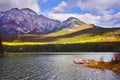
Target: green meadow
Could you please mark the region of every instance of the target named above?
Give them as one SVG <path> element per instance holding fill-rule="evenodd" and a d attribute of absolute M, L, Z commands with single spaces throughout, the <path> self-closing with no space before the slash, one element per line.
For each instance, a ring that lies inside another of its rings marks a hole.
<path fill-rule="evenodd" d="M 28 34 L 17 36 L 15 40 L 11 41 L 5 41 L 3 42 L 4 48 L 7 51 L 25 51 L 41 51 L 43 52 L 52 51 L 50 52 L 55 51 L 120 51 L 119 49 L 120 47 L 118 44 L 120 44 L 120 29 L 107 29 L 95 27 L 94 28 L 92 24 L 88 24 L 90 25 L 83 25 L 80 27 L 65 29 L 49 34 L 45 35 L 42 36 L 42 38 L 32 34 L 29 34 L 29 37 Z M 117 47 L 115 50 L 111 49 L 111 47 Z M 97 48 L 98 48 L 98 50 L 94 50 Z M 104 49 L 108 49 L 109 50 L 104 50 Z"/>

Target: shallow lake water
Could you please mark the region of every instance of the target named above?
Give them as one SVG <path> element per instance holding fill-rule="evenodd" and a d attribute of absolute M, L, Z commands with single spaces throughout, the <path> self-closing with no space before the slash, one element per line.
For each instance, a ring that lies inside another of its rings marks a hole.
<path fill-rule="evenodd" d="M 80 59 L 91 59 L 100 60 L 102 56 L 104 60 L 104 61 L 108 61 L 112 58 L 113 54 L 114 53 L 77 53 L 73 52 L 77 55 L 72 55 L 74 53 L 61 53 L 62 54 L 67 54 L 65 55 L 44 55 L 20 56 L 4 57 L 0 57 L 0 80 L 120 80 L 120 74 L 118 73 L 116 73 L 110 70 L 106 70 L 102 71 L 99 69 L 95 69 L 83 66 L 84 65 L 75 64 L 74 65 L 73 60 Z M 59 53 L 53 53 L 56 54 L 61 54 Z M 42 54 L 44 53 L 40 53 L 38 54 Z M 48 54 L 50 54 L 49 52 Z M 68 54 L 72 54 L 70 55 Z"/>

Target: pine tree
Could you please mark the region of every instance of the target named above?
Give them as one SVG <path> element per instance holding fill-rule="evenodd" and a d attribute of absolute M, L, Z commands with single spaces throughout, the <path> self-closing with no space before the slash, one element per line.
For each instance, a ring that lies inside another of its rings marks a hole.
<path fill-rule="evenodd" d="M 0 37 L 0 39 L 0 54 L 4 54 L 3 53 L 2 41 Z"/>

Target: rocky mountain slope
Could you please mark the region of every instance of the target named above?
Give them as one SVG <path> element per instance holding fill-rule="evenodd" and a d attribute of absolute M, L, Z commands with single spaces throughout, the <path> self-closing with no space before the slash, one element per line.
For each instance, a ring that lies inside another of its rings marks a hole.
<path fill-rule="evenodd" d="M 14 8 L 7 11 L 3 12 L 0 12 L 0 36 L 11 36 L 19 34 L 32 33 L 42 34 L 46 34 L 60 30 L 64 28 L 71 27 L 77 27 L 83 24 L 85 24 L 85 23 L 76 18 L 72 17 L 71 17 L 66 20 L 62 22 L 61 22 L 57 20 L 50 19 L 42 15 L 39 15 L 30 9 L 26 8 L 22 9 Z"/>

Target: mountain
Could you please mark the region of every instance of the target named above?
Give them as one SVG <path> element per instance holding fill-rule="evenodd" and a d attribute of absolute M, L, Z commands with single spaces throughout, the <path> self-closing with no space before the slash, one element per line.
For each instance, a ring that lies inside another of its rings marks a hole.
<path fill-rule="evenodd" d="M 0 18 L 0 35 L 12 35 L 24 33 L 27 33 L 34 29 L 34 26 L 36 25 L 32 24 L 33 17 L 35 17 L 30 14 L 23 13 L 25 12 L 22 10 L 20 10 L 16 8 L 13 9 L 9 10 L 5 12 L 4 13 Z"/>
<path fill-rule="evenodd" d="M 66 20 L 62 22 L 61 22 L 57 20 L 50 19 L 42 15 L 39 15 L 30 9 L 28 8 L 21 9 L 15 8 L 9 10 L 8 11 L 2 12 L 0 12 L 0 36 L 8 36 L 22 34 L 31 33 L 31 34 L 35 33 L 40 34 L 46 34 L 54 32 L 60 30 L 64 28 L 73 27 L 77 27 L 83 24 L 85 24 L 85 23 L 76 18 L 72 17 L 71 17 Z"/>
<path fill-rule="evenodd" d="M 4 12 L 0 12 L 0 35 L 4 40 L 5 41 L 11 41 L 15 40 L 22 41 L 31 41 L 35 42 L 38 41 L 38 42 L 53 43 L 57 44 L 58 43 L 72 43 L 89 42 L 99 42 L 106 41 L 104 42 L 111 41 L 120 41 L 120 28 L 104 28 L 97 26 L 96 26 L 93 24 L 87 24 L 80 20 L 74 17 L 71 17 L 66 20 L 62 22 L 60 22 L 60 21 L 48 18 L 42 15 L 39 15 L 30 9 L 28 8 L 21 9 L 15 8 L 9 10 Z"/>
<path fill-rule="evenodd" d="M 45 39 L 41 41 L 46 42 L 44 41 L 51 42 L 62 43 L 64 42 L 66 44 L 78 43 L 91 42 L 111 42 L 120 41 L 120 28 L 104 28 L 97 26 L 96 26 L 92 24 L 84 24 L 86 25 L 82 25 L 82 26 L 77 28 L 76 30 L 76 28 L 68 29 L 63 29 L 59 31 L 48 34 L 47 35 Z"/>
<path fill-rule="evenodd" d="M 87 43 L 94 42 L 119 42 L 120 40 L 120 28 L 102 28 L 98 26 L 96 26 L 92 24 L 85 24 L 79 27 L 74 27 L 64 28 L 58 31 L 43 35 L 35 34 L 31 33 L 27 34 L 22 34 L 14 37 L 4 38 L 4 41 L 16 41 L 21 44 L 21 40 L 23 42 L 29 42 L 37 44 L 37 43 L 44 44 L 71 44 L 80 43 L 84 43 L 89 42 Z"/>
<path fill-rule="evenodd" d="M 73 28 L 80 27 L 80 25 L 87 24 L 83 22 L 76 18 L 72 17 L 71 17 L 66 20 L 62 22 L 62 26 L 63 28 L 67 28 L 69 25 L 69 28 L 75 27 Z"/>
<path fill-rule="evenodd" d="M 34 20 L 35 25 L 36 23 L 35 29 L 31 32 L 39 33 L 46 34 L 59 30 L 59 29 L 61 26 L 60 27 L 61 23 L 61 22 L 56 20 L 50 19 L 41 15 L 40 15 L 35 19 Z"/>

